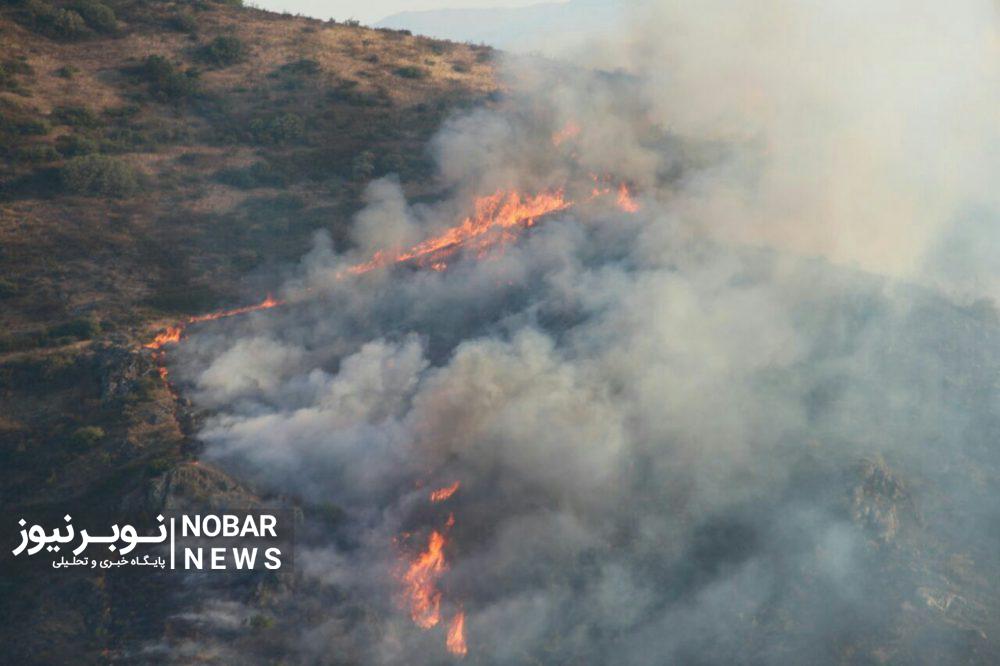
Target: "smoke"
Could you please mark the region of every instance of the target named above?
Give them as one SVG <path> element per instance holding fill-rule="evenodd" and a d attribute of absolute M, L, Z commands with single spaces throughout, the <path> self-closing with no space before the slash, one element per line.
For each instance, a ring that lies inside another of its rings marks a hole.
<path fill-rule="evenodd" d="M 192 384 L 196 401 L 212 413 L 200 435 L 207 458 L 303 505 L 308 528 L 296 556 L 304 584 L 287 608 L 285 656 L 304 663 L 436 663 L 445 661 L 444 623 L 425 632 L 399 603 L 398 567 L 453 515 L 441 584 L 443 615 L 464 611 L 469 658 L 486 663 L 796 663 L 975 660 L 998 651 L 989 590 L 980 586 L 998 563 L 989 530 L 997 521 L 995 440 L 1000 428 L 995 386 L 1000 338 L 988 306 L 970 309 L 949 299 L 957 293 L 991 297 L 997 285 L 996 260 L 977 243 L 998 202 L 988 183 L 996 155 L 996 23 L 992 4 L 913 7 L 887 1 L 872 3 L 659 3 L 641 8 L 633 31 L 592 50 L 603 72 L 518 60 L 507 64 L 510 97 L 500 109 L 477 111 L 449 121 L 432 145 L 445 198 L 437 204 L 408 206 L 396 181 L 375 181 L 353 229 L 353 248 L 335 248 L 322 236 L 284 293 L 292 305 L 192 331 L 173 375 Z M 549 216 L 495 252 L 455 254 L 441 272 L 403 265 L 345 277 L 345 269 L 381 249 L 395 251 L 459 222 L 477 197 L 497 190 L 562 188 L 577 205 Z M 631 183 L 641 209 L 628 214 L 589 192 L 608 180 Z M 428 490 L 458 481 L 461 489 L 441 505 L 428 502 Z M 331 504 L 343 511 L 343 521 L 325 526 L 314 517 Z M 569 123 L 581 131 L 557 146 L 551 138 Z"/>

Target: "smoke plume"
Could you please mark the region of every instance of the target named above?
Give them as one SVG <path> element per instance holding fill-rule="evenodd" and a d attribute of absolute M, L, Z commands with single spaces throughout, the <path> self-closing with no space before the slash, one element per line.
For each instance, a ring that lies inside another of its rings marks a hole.
<path fill-rule="evenodd" d="M 589 68 L 518 58 L 504 64 L 508 95 L 499 108 L 457 115 L 442 128 L 431 147 L 444 197 L 435 204 L 409 205 L 395 180 L 374 181 L 347 248 L 321 236 L 282 295 L 288 305 L 191 330 L 173 372 L 212 415 L 200 435 L 207 458 L 303 505 L 307 524 L 317 507 L 336 506 L 344 514 L 334 526 L 313 525 L 297 555 L 305 595 L 324 602 L 289 602 L 288 651 L 301 663 L 447 663 L 449 622 L 458 615 L 470 662 L 494 664 L 830 663 L 983 660 L 1000 650 L 991 593 L 969 581 L 995 574 L 998 466 L 1000 333 L 989 300 L 998 294 L 997 255 L 982 248 L 996 237 L 998 68 L 995 5 L 990 3 L 643 2 L 626 34 L 609 36 L 587 51 Z M 482 198 L 498 192 L 560 192 L 570 204 L 517 227 L 488 248 L 461 248 L 435 265 L 385 262 L 360 275 L 348 271 L 381 251 L 393 256 L 462 222 Z M 403 572 L 431 543 L 435 532 L 443 539 L 443 567 L 427 570 L 442 619 L 426 630 L 413 620 Z M 455 494 L 436 503 L 429 493 L 457 482 Z"/>

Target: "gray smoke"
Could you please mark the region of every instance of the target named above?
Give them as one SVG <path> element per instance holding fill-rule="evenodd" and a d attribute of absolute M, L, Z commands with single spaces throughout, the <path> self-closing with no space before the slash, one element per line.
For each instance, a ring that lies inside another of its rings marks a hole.
<path fill-rule="evenodd" d="M 997 654 L 997 611 L 988 581 L 996 569 L 1000 345 L 995 308 L 988 303 L 998 288 L 997 256 L 982 247 L 995 234 L 997 124 L 996 16 L 989 2 L 912 6 L 887 0 L 874 3 L 649 3 L 629 32 L 592 49 L 599 72 L 522 60 L 508 63 L 509 98 L 500 109 L 473 112 L 450 120 L 433 143 L 444 201 L 411 207 L 393 179 L 373 183 L 347 249 L 321 238 L 285 290 L 290 306 L 193 330 L 179 355 L 177 373 L 212 416 L 201 434 L 208 458 L 307 507 L 338 506 L 345 518 L 333 527 L 316 527 L 298 553 L 307 595 L 328 600 L 289 626 L 289 659 L 309 663 L 434 663 L 446 661 L 443 627 L 421 631 L 396 604 L 398 563 L 454 512 L 443 591 L 445 616 L 464 608 L 470 662 L 607 664 L 976 661 Z M 546 218 L 498 253 L 457 255 L 444 273 L 399 266 L 345 279 L 342 270 L 382 248 L 401 248 L 454 224 L 468 213 L 473 198 L 507 187 L 533 192 L 562 186 L 579 205 Z M 594 174 L 633 184 L 642 209 L 631 215 L 613 206 L 614 195 L 586 202 Z M 463 485 L 453 499 L 432 507 L 427 492 L 457 480 Z M 572 122 L 580 135 L 554 147 L 550 137 Z"/>

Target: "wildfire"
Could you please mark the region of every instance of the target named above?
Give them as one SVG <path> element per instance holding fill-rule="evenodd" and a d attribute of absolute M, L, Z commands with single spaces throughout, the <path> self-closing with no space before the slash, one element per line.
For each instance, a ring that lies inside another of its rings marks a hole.
<path fill-rule="evenodd" d="M 454 483 L 448 486 L 440 488 L 430 493 L 430 501 L 435 503 L 443 501 L 448 499 L 460 488 L 460 481 L 455 481 Z"/>
<path fill-rule="evenodd" d="M 554 134 L 553 135 L 551 140 L 553 145 L 557 147 L 568 140 L 575 138 L 579 135 L 582 129 L 576 122 L 570 120 L 565 126 Z"/>
<path fill-rule="evenodd" d="M 427 548 L 411 564 L 404 575 L 403 580 L 406 586 L 405 595 L 409 601 L 411 618 L 421 628 L 428 629 L 438 624 L 440 617 L 441 592 L 437 589 L 437 581 L 447 569 L 444 553 L 445 536 L 436 530 L 431 533 Z"/>
<path fill-rule="evenodd" d="M 172 326 L 167 328 L 161 333 L 156 336 L 152 341 L 144 345 L 145 348 L 156 350 L 162 348 L 165 344 L 179 341 L 183 330 L 182 326 Z"/>
<path fill-rule="evenodd" d="M 284 304 L 284 301 L 275 299 L 269 294 L 262 302 L 255 305 L 246 306 L 238 308 L 199 315 L 190 317 L 187 321 L 188 324 L 207 321 L 211 321 L 249 313 L 272 308 Z"/>
<path fill-rule="evenodd" d="M 640 208 L 638 204 L 633 198 L 628 186 L 624 183 L 620 183 L 618 190 L 617 199 L 617 204 L 620 209 L 631 214 L 637 212 Z"/>
<path fill-rule="evenodd" d="M 475 202 L 473 215 L 466 218 L 459 224 L 404 251 L 393 253 L 377 252 L 366 262 L 347 268 L 345 274 L 360 275 L 380 267 L 395 263 L 414 262 L 420 266 L 429 266 L 437 270 L 443 270 L 446 266 L 444 259 L 463 248 L 474 249 L 480 256 L 493 247 L 512 241 L 516 236 L 515 231 L 533 226 L 540 217 L 569 208 L 574 203 L 565 199 L 563 189 L 544 191 L 535 195 L 524 195 L 517 191 L 500 190 L 492 195 L 480 198 Z"/>
<path fill-rule="evenodd" d="M 460 656 L 465 656 L 468 652 L 464 634 L 464 611 L 459 611 L 453 618 L 448 629 L 446 641 L 446 647 L 450 653 Z"/>

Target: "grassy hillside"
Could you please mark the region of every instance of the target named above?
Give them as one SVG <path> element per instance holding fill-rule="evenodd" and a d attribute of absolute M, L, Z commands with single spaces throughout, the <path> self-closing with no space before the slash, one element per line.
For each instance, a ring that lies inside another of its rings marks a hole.
<path fill-rule="evenodd" d="M 339 234 L 366 180 L 397 171 L 414 194 L 428 188 L 421 143 L 455 105 L 479 102 L 495 90 L 487 49 L 210 3 L 50 3 L 26 0 L 0 9 L 0 149 L 4 166 L 0 174 L 0 253 L 1 349 L 16 350 L 51 344 L 53 338 L 65 338 L 52 327 L 81 319 L 95 320 L 104 329 L 131 328 L 163 313 L 190 312 L 240 299 L 239 286 L 248 273 L 300 254 L 313 230 L 327 228 Z"/>

